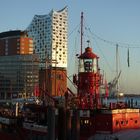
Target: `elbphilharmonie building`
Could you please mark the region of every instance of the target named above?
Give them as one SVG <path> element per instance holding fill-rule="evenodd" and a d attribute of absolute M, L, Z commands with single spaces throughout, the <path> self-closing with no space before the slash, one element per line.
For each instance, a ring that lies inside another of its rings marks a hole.
<path fill-rule="evenodd" d="M 34 49 L 35 53 L 39 54 L 41 67 L 48 66 L 55 67 L 59 67 L 66 68 L 67 66 L 67 32 L 68 22 L 67 24 L 68 18 L 67 7 L 66 7 L 61 10 L 57 11 L 52 10 L 49 14 L 45 15 L 35 15 L 33 19 L 27 29 L 28 36 L 32 38 L 33 38 L 34 45 Z M 46 64 L 47 62 L 47 65 L 43 65 L 45 61 Z"/>

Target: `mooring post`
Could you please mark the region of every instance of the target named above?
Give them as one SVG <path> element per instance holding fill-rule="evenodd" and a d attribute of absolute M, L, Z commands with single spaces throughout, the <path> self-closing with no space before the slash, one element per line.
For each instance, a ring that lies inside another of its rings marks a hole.
<path fill-rule="evenodd" d="M 60 107 L 58 111 L 58 140 L 66 140 L 66 109 L 64 107 Z"/>
<path fill-rule="evenodd" d="M 66 111 L 66 140 L 71 140 L 71 112 L 68 108 Z"/>
<path fill-rule="evenodd" d="M 48 140 L 55 140 L 55 111 L 54 107 L 50 106 L 48 106 L 47 116 L 48 120 Z"/>
<path fill-rule="evenodd" d="M 72 135 L 71 133 L 72 138 L 70 139 L 75 140 L 79 140 L 80 136 L 80 114 L 79 110 L 75 109 L 74 111 L 73 109 L 72 123 Z"/>

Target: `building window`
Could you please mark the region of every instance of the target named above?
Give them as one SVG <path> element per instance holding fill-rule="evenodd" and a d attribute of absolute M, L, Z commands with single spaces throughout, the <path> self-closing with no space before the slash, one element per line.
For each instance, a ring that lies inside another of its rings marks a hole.
<path fill-rule="evenodd" d="M 57 79 L 61 80 L 62 76 L 59 74 L 57 74 L 56 77 Z"/>

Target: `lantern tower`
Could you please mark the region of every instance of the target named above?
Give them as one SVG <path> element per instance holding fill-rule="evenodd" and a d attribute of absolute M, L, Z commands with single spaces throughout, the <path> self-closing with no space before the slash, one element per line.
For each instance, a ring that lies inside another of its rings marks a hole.
<path fill-rule="evenodd" d="M 87 48 L 85 48 L 85 52 L 83 53 L 78 57 L 79 61 L 79 66 L 77 82 L 78 91 L 79 103 L 79 108 L 84 109 L 95 109 L 100 108 L 100 98 L 99 94 L 100 90 L 101 78 L 100 70 L 98 64 L 99 57 L 94 53 L 92 52 L 92 48 L 89 47 L 89 44 Z"/>

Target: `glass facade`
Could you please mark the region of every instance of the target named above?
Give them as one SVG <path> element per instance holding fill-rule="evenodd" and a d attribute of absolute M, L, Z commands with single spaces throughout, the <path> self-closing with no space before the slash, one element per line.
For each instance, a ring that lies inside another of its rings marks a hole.
<path fill-rule="evenodd" d="M 39 83 L 39 64 L 38 55 L 32 54 L 30 55 L 23 55 L 5 56 L 0 56 L 0 99 L 7 99 L 21 97 L 31 97 L 33 94 L 35 86 L 37 86 Z"/>
<path fill-rule="evenodd" d="M 47 15 L 35 15 L 31 23 L 28 27 L 27 29 L 27 33 L 29 37 L 33 38 L 34 46 L 34 50 L 36 54 L 39 54 L 40 60 L 40 67 L 50 66 L 52 67 L 56 67 L 67 68 L 67 29 L 68 25 L 67 20 L 68 20 L 67 11 L 67 7 L 66 7 L 59 11 L 55 11 L 53 10 Z M 44 65 L 42 64 L 46 64 L 46 62 L 50 64 Z"/>

